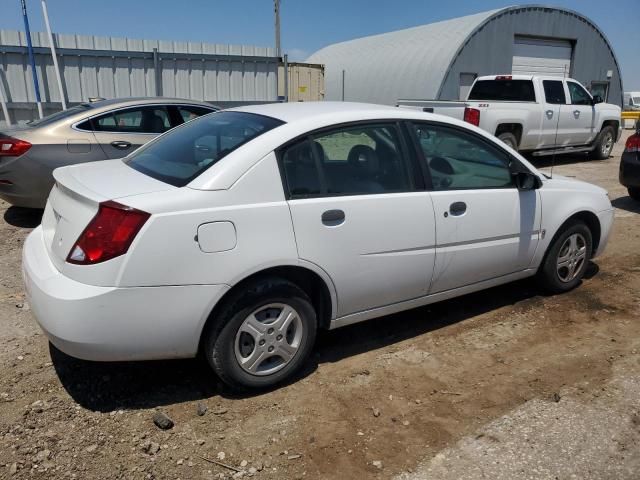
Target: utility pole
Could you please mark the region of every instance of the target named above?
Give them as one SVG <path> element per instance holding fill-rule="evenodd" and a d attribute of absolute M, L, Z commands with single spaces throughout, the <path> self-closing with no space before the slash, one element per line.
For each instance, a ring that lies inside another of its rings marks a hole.
<path fill-rule="evenodd" d="M 42 7 L 45 24 L 47 30 L 49 43 L 53 61 L 55 71 L 58 84 L 61 101 L 63 110 L 67 109 L 66 99 L 65 98 L 63 85 L 62 81 L 53 37 L 49 21 L 48 12 L 46 4 L 46 0 L 41 0 Z"/>
<path fill-rule="evenodd" d="M 280 29 L 280 0 L 274 0 L 275 25 L 275 42 L 276 56 L 281 58 L 281 52 Z"/>
<path fill-rule="evenodd" d="M 29 23 L 27 13 L 26 4 L 26 0 L 21 0 L 21 5 L 25 29 L 28 51 L 32 72 L 33 81 L 34 85 L 36 101 L 38 110 L 39 118 L 43 118 L 43 113 L 39 87 L 38 78 L 33 50 L 30 33 Z"/>

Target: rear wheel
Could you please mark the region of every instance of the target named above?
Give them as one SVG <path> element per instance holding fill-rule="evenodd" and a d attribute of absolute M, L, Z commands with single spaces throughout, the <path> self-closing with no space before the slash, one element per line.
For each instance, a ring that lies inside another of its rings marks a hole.
<path fill-rule="evenodd" d="M 317 326 L 316 313 L 306 293 L 295 284 L 281 278 L 271 278 L 255 282 L 232 297 L 219 312 L 205 332 L 203 340 L 203 351 L 209 363 L 220 379 L 232 388 L 240 390 L 267 388 L 280 383 L 290 377 L 302 366 L 312 350 L 315 339 Z"/>
<path fill-rule="evenodd" d="M 638 187 L 628 187 L 628 193 L 631 198 L 637 201 L 640 201 L 640 188 Z"/>
<path fill-rule="evenodd" d="M 513 149 L 517 151 L 518 149 L 518 143 L 517 138 L 513 134 L 508 132 L 504 132 L 504 133 L 499 134 L 497 138 L 504 142 L 506 144 Z"/>
<path fill-rule="evenodd" d="M 543 288 L 553 293 L 560 293 L 568 291 L 574 288 L 581 282 L 591 257 L 592 247 L 592 235 L 586 224 L 579 220 L 575 220 L 568 223 L 561 232 L 554 239 L 547 253 L 538 273 L 538 280 Z"/>
<path fill-rule="evenodd" d="M 608 159 L 612 151 L 614 144 L 615 140 L 614 131 L 612 127 L 606 125 L 601 131 L 598 136 L 596 141 L 595 148 L 592 152 L 593 158 L 601 160 Z"/>

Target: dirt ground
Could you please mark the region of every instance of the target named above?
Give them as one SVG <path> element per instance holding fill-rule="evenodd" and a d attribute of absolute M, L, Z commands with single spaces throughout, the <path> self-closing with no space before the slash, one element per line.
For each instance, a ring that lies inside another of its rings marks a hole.
<path fill-rule="evenodd" d="M 557 159 L 554 173 L 577 177 L 607 187 L 616 210 L 616 224 L 606 253 L 591 265 L 588 277 L 573 293 L 544 297 L 529 280 L 322 334 L 311 362 L 295 381 L 274 391 L 240 398 L 227 393 L 199 360 L 101 365 L 75 360 L 50 347 L 25 303 L 20 271 L 20 253 L 25 236 L 39 222 L 38 213 L 0 206 L 0 299 L 0 478 L 92 479 L 96 478 L 149 479 L 272 478 L 276 479 L 435 478 L 640 478 L 640 328 L 638 311 L 640 299 L 640 205 L 629 198 L 616 179 L 623 140 L 608 161 L 592 161 L 579 157 Z M 156 410 L 166 413 L 176 424 L 171 430 L 159 430 L 151 420 Z M 535 162 L 548 170 L 548 160 Z"/>

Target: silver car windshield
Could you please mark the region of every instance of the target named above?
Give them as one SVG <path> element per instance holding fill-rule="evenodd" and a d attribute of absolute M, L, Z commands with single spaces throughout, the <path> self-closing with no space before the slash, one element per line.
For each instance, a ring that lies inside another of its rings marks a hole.
<path fill-rule="evenodd" d="M 285 123 L 274 118 L 243 112 L 224 112 L 224 111 L 200 117 L 170 131 L 136 151 L 123 162 L 138 171 L 156 179 L 175 186 L 183 187 L 221 159 L 239 147 L 266 132 Z"/>

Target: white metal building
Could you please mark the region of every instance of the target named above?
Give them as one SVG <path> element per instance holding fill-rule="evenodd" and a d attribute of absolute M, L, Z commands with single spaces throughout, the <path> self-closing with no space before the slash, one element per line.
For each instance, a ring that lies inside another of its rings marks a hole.
<path fill-rule="evenodd" d="M 514 6 L 397 31 L 352 40 L 328 46 L 311 55 L 306 61 L 325 65 L 325 99 L 394 104 L 400 98 L 455 100 L 465 98 L 471 84 L 477 76 L 496 74 L 539 74 L 571 77 L 580 81 L 595 94 L 599 94 L 609 102 L 621 105 L 623 92 L 619 66 L 612 48 L 604 34 L 595 23 L 577 12 L 555 7 L 535 6 Z"/>

